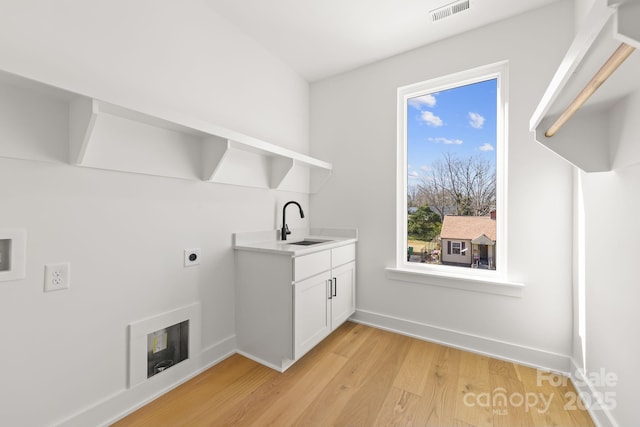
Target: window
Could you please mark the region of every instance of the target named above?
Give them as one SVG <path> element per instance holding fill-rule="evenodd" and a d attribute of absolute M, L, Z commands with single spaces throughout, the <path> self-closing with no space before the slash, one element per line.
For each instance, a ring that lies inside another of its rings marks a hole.
<path fill-rule="evenodd" d="M 398 181 L 397 268 L 407 268 L 416 271 L 470 275 L 499 276 L 504 274 L 506 262 L 506 242 L 504 231 L 506 220 L 505 202 L 507 97 L 506 89 L 507 63 L 502 62 L 407 86 L 398 89 Z"/>
<path fill-rule="evenodd" d="M 456 255 L 460 255 L 461 251 L 461 243 L 459 242 L 452 242 L 451 248 L 452 247 L 451 251 L 448 252 L 451 254 Z"/>

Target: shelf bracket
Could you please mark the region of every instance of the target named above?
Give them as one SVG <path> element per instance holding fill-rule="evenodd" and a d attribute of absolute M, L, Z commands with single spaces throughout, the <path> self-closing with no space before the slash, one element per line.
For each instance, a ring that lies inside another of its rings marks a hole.
<path fill-rule="evenodd" d="M 280 157 L 278 156 L 273 156 L 271 159 L 271 164 L 270 181 L 269 186 L 271 189 L 275 189 L 279 188 L 281 184 L 290 172 L 295 164 L 295 160 L 291 158 Z"/>
<path fill-rule="evenodd" d="M 90 98 L 77 98 L 70 102 L 69 111 L 69 160 L 71 164 L 80 165 L 84 164 L 86 153 L 94 128 L 98 114 L 98 102 Z"/>
<path fill-rule="evenodd" d="M 218 172 L 223 161 L 231 148 L 232 144 L 231 140 L 224 140 L 215 136 L 209 136 L 202 141 L 202 179 L 206 181 L 213 181 L 217 172 Z"/>
<path fill-rule="evenodd" d="M 331 168 L 326 169 L 322 168 L 310 168 L 310 193 L 317 193 L 328 180 L 333 172 Z"/>

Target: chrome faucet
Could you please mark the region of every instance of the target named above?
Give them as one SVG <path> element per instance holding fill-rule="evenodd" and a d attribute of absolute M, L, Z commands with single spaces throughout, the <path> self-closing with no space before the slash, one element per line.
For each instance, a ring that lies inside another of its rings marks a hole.
<path fill-rule="evenodd" d="M 297 205 L 299 209 L 300 217 L 304 219 L 304 213 L 302 208 L 298 202 L 294 201 L 289 201 L 284 205 L 283 209 L 283 213 L 282 217 L 283 221 L 283 225 L 281 231 L 281 240 L 287 240 L 287 235 L 291 233 L 285 220 L 286 213 L 286 209 L 288 205 L 293 204 Z"/>

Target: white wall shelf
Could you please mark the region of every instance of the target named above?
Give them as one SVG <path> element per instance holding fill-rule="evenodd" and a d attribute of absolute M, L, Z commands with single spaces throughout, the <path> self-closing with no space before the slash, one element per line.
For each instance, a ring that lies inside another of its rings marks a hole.
<path fill-rule="evenodd" d="M 60 156 L 60 148 L 50 153 L 40 148 L 31 150 L 42 154 L 34 156 L 16 143 L 0 143 L 0 156 L 41 160 L 66 161 L 73 165 L 186 179 L 196 179 L 211 182 L 308 193 L 318 192 L 331 173 L 333 167 L 330 163 L 194 118 L 174 115 L 169 116 L 159 111 L 137 111 L 52 87 L 0 71 L 0 83 L 11 95 L 0 110 L 14 111 L 10 98 L 22 97 L 22 90 L 29 102 L 42 106 L 36 110 L 42 121 L 52 121 L 50 111 L 59 111 L 60 103 L 68 105 L 68 124 L 63 135 L 58 128 L 56 141 L 65 140 L 69 154 Z M 47 110 L 43 97 L 55 103 Z M 6 135 L 15 135 L 21 129 L 8 129 Z M 51 144 L 48 140 L 34 141 L 34 145 Z"/>
<path fill-rule="evenodd" d="M 601 172 L 624 167 L 640 162 L 640 144 L 636 135 L 640 134 L 640 81 L 640 54 L 636 50 L 552 138 L 544 134 L 587 84 L 622 42 L 640 50 L 640 1 L 609 0 L 596 2 L 580 28 L 533 115 L 530 122 L 530 129 L 534 132 L 536 140 L 586 172 Z"/>

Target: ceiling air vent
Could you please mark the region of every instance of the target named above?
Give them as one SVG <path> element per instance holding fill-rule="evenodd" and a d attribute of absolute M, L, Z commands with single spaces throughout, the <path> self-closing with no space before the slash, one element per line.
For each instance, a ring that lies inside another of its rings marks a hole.
<path fill-rule="evenodd" d="M 461 0 L 446 5 L 430 11 L 431 16 L 433 22 L 443 19 L 461 12 L 470 8 L 470 4 L 469 0 Z"/>

